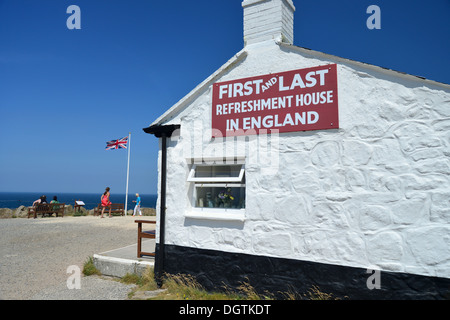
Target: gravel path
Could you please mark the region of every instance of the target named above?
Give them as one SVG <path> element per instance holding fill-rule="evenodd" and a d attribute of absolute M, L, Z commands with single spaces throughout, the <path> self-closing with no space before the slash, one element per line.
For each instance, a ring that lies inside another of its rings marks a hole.
<path fill-rule="evenodd" d="M 85 217 L 43 218 L 33 219 L 0 219 L 0 299 L 17 299 L 21 300 L 38 299 L 104 299 L 108 300 L 125 299 L 132 286 L 128 286 L 115 281 L 93 276 L 81 278 L 81 289 L 68 289 L 66 284 L 67 280 L 73 273 L 67 273 L 68 266 L 77 265 L 82 271 L 84 262 L 93 254 L 115 249 L 136 243 L 137 237 L 137 227 L 134 216 L 103 218 L 89 216 Z"/>

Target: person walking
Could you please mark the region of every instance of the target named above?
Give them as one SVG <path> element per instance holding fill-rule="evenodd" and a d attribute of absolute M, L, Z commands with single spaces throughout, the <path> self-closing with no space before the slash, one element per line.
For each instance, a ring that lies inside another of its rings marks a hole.
<path fill-rule="evenodd" d="M 106 207 L 109 207 L 109 216 L 111 219 L 111 203 L 109 197 L 110 199 L 110 189 L 108 186 L 105 190 L 105 191 L 101 197 L 101 203 L 102 207 L 101 218 L 103 218 L 104 211 Z"/>
<path fill-rule="evenodd" d="M 137 211 L 138 211 L 140 216 L 142 216 L 140 205 L 141 205 L 141 199 L 138 193 L 136 193 L 136 198 L 137 196 L 136 200 L 131 201 L 133 202 L 137 202 L 136 203 L 134 210 L 133 216 L 135 216 Z"/>

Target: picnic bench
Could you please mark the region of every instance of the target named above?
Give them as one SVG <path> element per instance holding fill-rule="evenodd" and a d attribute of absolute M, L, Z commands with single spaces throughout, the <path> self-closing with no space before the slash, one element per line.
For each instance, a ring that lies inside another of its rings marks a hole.
<path fill-rule="evenodd" d="M 105 207 L 104 213 L 105 213 L 109 214 L 109 209 L 111 206 L 111 214 L 118 213 L 120 213 L 123 217 L 124 213 L 124 204 L 122 203 L 113 203 L 109 206 Z M 95 208 L 94 209 L 94 216 L 101 214 L 103 207 L 101 204 L 97 204 L 99 205 Z"/>
<path fill-rule="evenodd" d="M 142 224 L 145 223 L 156 224 L 156 221 L 144 220 L 135 220 L 136 223 L 138 223 L 138 233 L 137 254 L 138 259 L 144 255 L 152 256 L 156 256 L 154 252 L 146 252 L 142 251 L 142 238 L 146 238 L 155 239 L 155 230 L 151 230 L 143 231 L 142 228 Z"/>
<path fill-rule="evenodd" d="M 57 218 L 59 213 L 63 217 L 64 217 L 65 205 L 65 203 L 51 203 L 49 204 L 45 203 L 43 204 L 36 204 L 38 205 L 32 207 L 28 207 L 28 217 L 29 219 L 32 214 L 35 219 L 37 218 L 37 214 L 41 214 L 43 218 L 46 213 L 50 216 L 54 213 L 55 213 Z"/>

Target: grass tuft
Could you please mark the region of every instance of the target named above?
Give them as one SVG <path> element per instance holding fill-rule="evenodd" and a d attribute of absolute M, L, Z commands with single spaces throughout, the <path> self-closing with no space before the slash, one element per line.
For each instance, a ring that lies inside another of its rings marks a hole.
<path fill-rule="evenodd" d="M 128 284 L 136 284 L 137 286 L 129 295 L 129 297 L 138 296 L 138 292 L 147 291 L 154 291 L 165 288 L 150 299 L 161 300 L 275 300 L 274 294 L 267 292 L 260 295 L 250 283 L 248 278 L 235 289 L 223 286 L 223 292 L 212 292 L 208 291 L 198 282 L 194 276 L 187 274 L 165 274 L 164 276 L 162 288 L 159 288 L 155 281 L 153 268 L 148 267 L 141 276 L 134 274 L 128 274 L 121 279 L 121 282 Z M 314 286 L 305 294 L 301 294 L 292 289 L 287 292 L 279 292 L 284 299 L 291 300 L 340 300 L 331 294 L 322 292 L 318 286 Z"/>
<path fill-rule="evenodd" d="M 82 271 L 85 276 L 96 275 L 101 275 L 100 271 L 96 268 L 93 261 L 93 257 L 89 257 L 85 262 L 83 266 L 83 271 Z"/>

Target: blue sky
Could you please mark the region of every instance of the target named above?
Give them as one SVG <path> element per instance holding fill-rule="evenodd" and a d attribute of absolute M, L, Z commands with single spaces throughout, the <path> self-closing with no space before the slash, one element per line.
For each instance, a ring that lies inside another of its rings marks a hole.
<path fill-rule="evenodd" d="M 127 150 L 105 151 L 105 141 L 127 136 L 131 131 L 130 193 L 138 192 L 144 194 L 157 192 L 157 164 L 158 140 L 142 130 L 228 60 L 243 47 L 243 13 L 240 0 L 178 0 L 166 1 L 130 0 L 0 0 L 0 130 L 3 140 L 0 156 L 0 191 L 73 192 L 102 192 L 107 185 L 113 193 L 125 193 Z M 408 73 L 450 84 L 450 18 L 450 0 L 421 1 L 415 0 L 293 0 L 296 7 L 294 26 L 294 44 L 303 47 Z M 367 7 L 374 4 L 381 8 L 381 30 L 370 30 L 366 27 Z M 73 3 L 81 8 L 81 30 L 68 30 L 66 8 Z"/>

